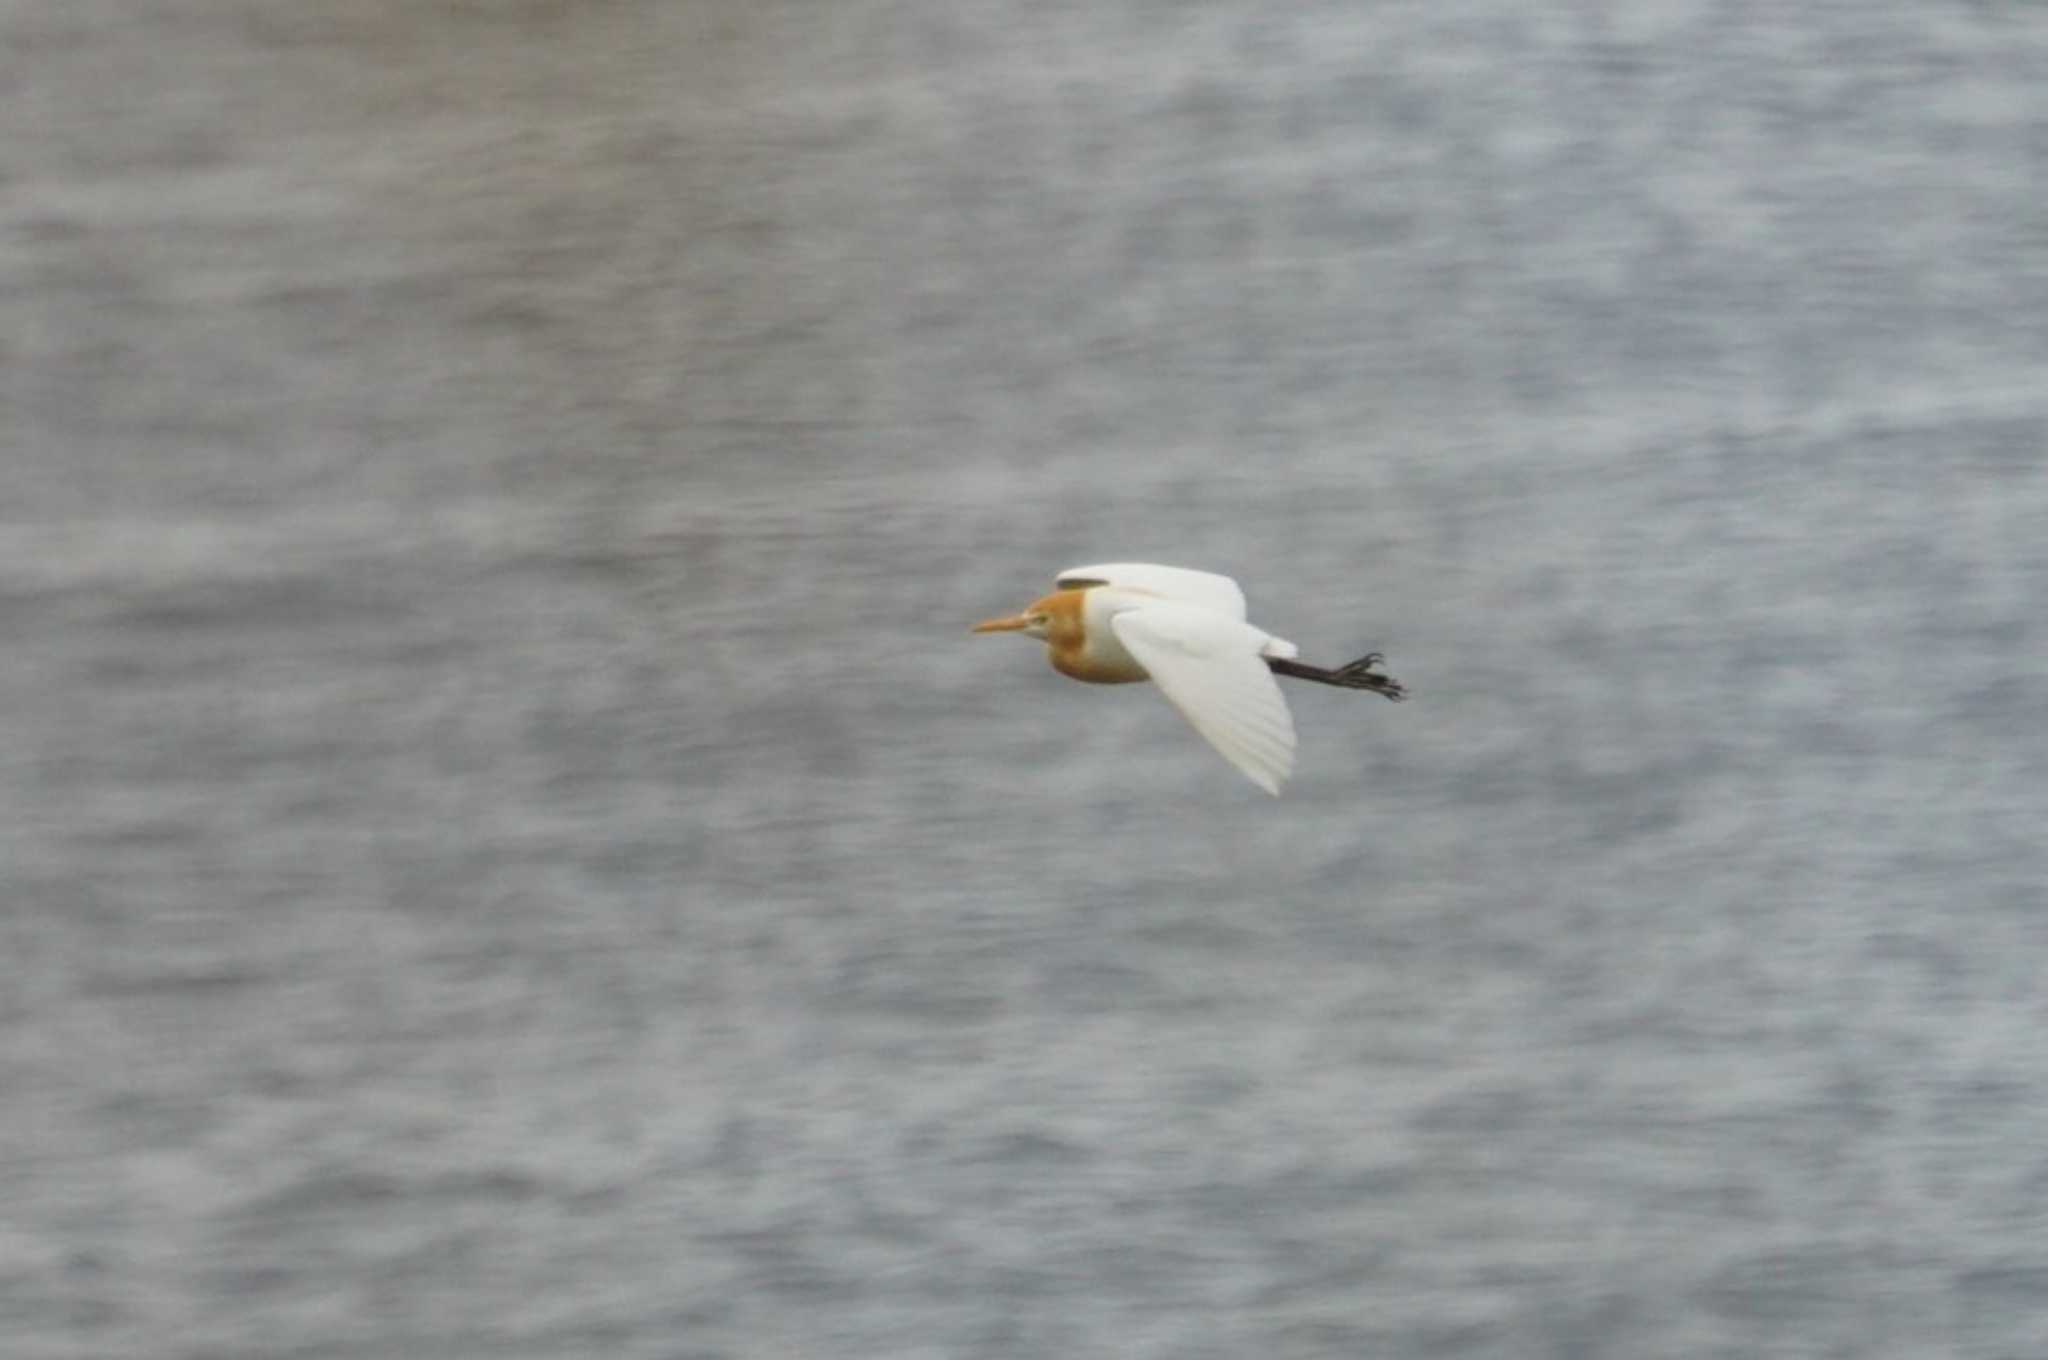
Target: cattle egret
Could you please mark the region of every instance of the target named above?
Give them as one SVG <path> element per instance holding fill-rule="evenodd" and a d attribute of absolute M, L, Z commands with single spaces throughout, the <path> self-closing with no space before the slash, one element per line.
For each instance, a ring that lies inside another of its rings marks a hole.
<path fill-rule="evenodd" d="M 1268 793 L 1276 795 L 1292 770 L 1296 741 L 1291 716 L 1274 676 L 1285 675 L 1340 687 L 1372 691 L 1397 702 L 1406 694 L 1401 683 L 1375 669 L 1383 658 L 1375 652 L 1332 671 L 1299 661 L 1297 647 L 1246 622 L 1245 596 L 1235 581 L 1222 575 L 1154 564 L 1118 563 L 1069 569 L 1058 574 L 1055 590 L 1014 615 L 974 624 L 973 632 L 1018 632 L 1047 642 L 1051 666 L 1071 678 L 1104 685 L 1152 679 L 1169 700 L 1222 755 Z"/>

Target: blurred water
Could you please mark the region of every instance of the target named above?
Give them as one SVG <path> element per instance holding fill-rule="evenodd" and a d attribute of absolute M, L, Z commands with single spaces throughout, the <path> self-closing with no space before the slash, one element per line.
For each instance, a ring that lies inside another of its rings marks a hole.
<path fill-rule="evenodd" d="M 2044 587 L 2048 589 L 2048 17 L 2029 5 L 1362 5 L 491 3 L 0 4 L 0 404 L 0 1347 L 9 1356 L 2036 1356 L 2048 1352 Z M 1301 776 L 1269 801 L 1142 688 L 1084 689 L 965 623 L 1030 599 L 1061 565 L 1128 555 L 1236 573 L 1259 622 L 1331 662 L 1380 646 L 1414 702 L 1296 688 Z"/>

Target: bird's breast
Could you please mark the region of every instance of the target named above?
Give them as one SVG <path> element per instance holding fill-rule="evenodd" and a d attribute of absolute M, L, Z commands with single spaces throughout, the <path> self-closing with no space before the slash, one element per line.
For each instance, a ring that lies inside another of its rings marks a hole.
<path fill-rule="evenodd" d="M 1051 664 L 1065 676 L 1090 683 L 1115 684 L 1149 680 L 1148 671 L 1128 652 L 1112 628 L 1112 620 L 1120 603 L 1117 593 L 1099 588 L 1062 590 L 1040 601 L 1051 622 L 1047 637 Z"/>
<path fill-rule="evenodd" d="M 1085 637 L 1065 647 L 1055 646 L 1049 650 L 1053 667 L 1071 678 L 1091 683 L 1108 684 L 1128 683 L 1150 679 L 1149 674 L 1111 634 L 1107 638 Z"/>

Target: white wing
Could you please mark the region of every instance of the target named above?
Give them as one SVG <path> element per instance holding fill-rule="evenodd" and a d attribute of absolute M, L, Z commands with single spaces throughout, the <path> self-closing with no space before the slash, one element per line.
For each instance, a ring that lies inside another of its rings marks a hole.
<path fill-rule="evenodd" d="M 1199 606 L 1162 599 L 1114 614 L 1110 628 L 1174 705 L 1215 748 L 1268 793 L 1276 794 L 1293 769 L 1296 739 L 1291 717 L 1276 681 L 1260 654 L 1270 639 L 1261 629 Z"/>
<path fill-rule="evenodd" d="M 1242 620 L 1246 617 L 1246 601 L 1236 581 L 1219 574 L 1148 563 L 1114 563 L 1066 569 L 1057 575 L 1057 585 L 1063 589 L 1092 585 L 1107 585 L 1126 588 L 1189 604 L 1199 605 L 1233 619 Z"/>

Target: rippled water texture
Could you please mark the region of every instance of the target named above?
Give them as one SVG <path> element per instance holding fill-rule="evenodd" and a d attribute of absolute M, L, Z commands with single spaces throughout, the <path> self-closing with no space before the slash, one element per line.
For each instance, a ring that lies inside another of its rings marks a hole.
<path fill-rule="evenodd" d="M 0 12 L 0 1348 L 10 1360 L 275 1357 L 1499 1357 L 2048 1356 L 2047 852 L 2048 13 L 2034 4 L 1004 3 L 13 1 Z M 1059 566 L 1120 556 L 1207 566 L 1242 578 L 1258 621 L 1328 663 L 1381 647 L 1411 703 L 1299 686 L 1300 775 L 1277 802 L 1233 772 L 1145 687 L 1083 688 L 966 623 L 1030 600 Z"/>

